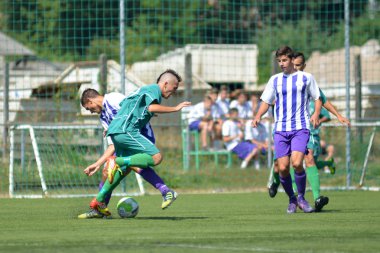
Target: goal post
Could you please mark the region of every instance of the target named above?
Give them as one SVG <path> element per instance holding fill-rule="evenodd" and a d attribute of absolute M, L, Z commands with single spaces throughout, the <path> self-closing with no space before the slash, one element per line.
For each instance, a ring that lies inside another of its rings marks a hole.
<path fill-rule="evenodd" d="M 21 125 L 15 125 L 10 127 L 10 150 L 9 173 L 9 196 L 12 198 L 33 198 L 52 197 L 56 198 L 69 197 L 77 197 L 94 196 L 98 191 L 98 186 L 101 179 L 101 172 L 89 178 L 83 173 L 83 169 L 100 157 L 106 148 L 105 141 L 101 136 L 102 128 L 98 125 L 52 125 L 36 126 L 23 124 Z M 145 194 L 145 189 L 141 176 L 135 173 L 128 176 L 122 181 L 121 186 L 115 189 L 113 195 L 141 195 Z"/>

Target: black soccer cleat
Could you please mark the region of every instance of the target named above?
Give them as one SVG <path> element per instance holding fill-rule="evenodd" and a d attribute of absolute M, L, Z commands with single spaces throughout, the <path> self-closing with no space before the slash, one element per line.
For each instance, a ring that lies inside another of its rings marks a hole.
<path fill-rule="evenodd" d="M 276 196 L 279 185 L 280 184 L 277 184 L 273 182 L 272 183 L 268 189 L 269 196 L 272 198 L 274 198 Z"/>
<path fill-rule="evenodd" d="M 315 212 L 320 212 L 324 206 L 328 204 L 329 202 L 329 198 L 327 197 L 322 196 L 318 197 L 315 201 Z"/>

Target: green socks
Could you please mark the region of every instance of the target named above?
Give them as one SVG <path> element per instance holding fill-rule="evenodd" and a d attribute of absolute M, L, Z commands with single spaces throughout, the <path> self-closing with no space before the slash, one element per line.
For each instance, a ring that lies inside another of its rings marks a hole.
<path fill-rule="evenodd" d="M 279 173 L 278 173 L 273 170 L 272 172 L 273 178 L 273 183 L 277 185 L 280 185 L 280 182 Z"/>
<path fill-rule="evenodd" d="M 139 153 L 141 154 L 136 154 L 131 156 L 125 157 L 117 157 L 116 159 L 116 163 L 120 166 L 125 166 L 127 167 L 134 166 L 142 168 L 146 168 L 150 166 L 154 166 L 155 165 L 152 156 L 148 155 L 149 154 Z"/>
<path fill-rule="evenodd" d="M 119 185 L 122 180 L 126 175 L 123 172 L 123 174 L 118 171 L 115 174 L 112 185 L 110 184 L 108 179 L 107 178 L 102 188 L 99 192 L 96 198 L 98 202 L 105 202 L 105 197 L 106 199 L 107 194 L 112 193 L 113 190 Z"/>
<path fill-rule="evenodd" d="M 310 166 L 312 167 L 307 167 L 306 170 L 307 179 L 312 190 L 314 200 L 316 200 L 320 195 L 320 182 L 318 170 L 317 166 Z"/>
<path fill-rule="evenodd" d="M 292 184 L 294 193 L 296 194 L 298 192 L 296 183 L 295 182 L 295 171 L 293 167 L 290 168 L 290 173 L 292 180 Z"/>

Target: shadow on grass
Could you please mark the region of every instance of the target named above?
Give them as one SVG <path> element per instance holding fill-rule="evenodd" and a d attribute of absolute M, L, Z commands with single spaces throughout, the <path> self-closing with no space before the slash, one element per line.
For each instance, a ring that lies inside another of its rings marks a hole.
<path fill-rule="evenodd" d="M 153 216 L 147 217 L 137 217 L 134 219 L 145 220 L 198 220 L 207 219 L 210 217 L 169 217 Z"/>
<path fill-rule="evenodd" d="M 342 211 L 343 210 L 331 209 L 325 209 L 327 210 L 324 209 L 319 212 L 313 212 L 318 214 L 319 213 L 341 213 Z"/>

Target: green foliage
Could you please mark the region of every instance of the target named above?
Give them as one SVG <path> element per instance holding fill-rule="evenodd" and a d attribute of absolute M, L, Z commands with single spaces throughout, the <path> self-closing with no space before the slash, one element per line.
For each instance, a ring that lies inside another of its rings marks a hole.
<path fill-rule="evenodd" d="M 344 16 L 343 1 L 308 1 L 302 0 L 288 1 L 276 0 L 242 1 L 222 0 L 218 1 L 146 0 L 141 1 L 125 0 L 126 32 L 126 62 L 130 64 L 137 61 L 150 60 L 169 50 L 192 43 L 236 44 L 255 43 L 259 45 L 259 83 L 265 83 L 271 74 L 270 52 L 284 44 L 288 44 L 303 52 L 308 56 L 313 50 L 326 51 L 342 47 L 344 36 L 343 20 Z M 12 0 L 0 2 L 0 26 L 4 31 L 36 51 L 40 56 L 52 60 L 97 60 L 100 53 L 106 53 L 109 59 L 119 60 L 119 0 L 56 0 L 52 1 L 38 0 L 29 1 L 23 0 Z M 379 38 L 379 13 L 367 9 L 368 0 L 350 0 L 352 45 L 361 45 L 370 38 Z"/>

